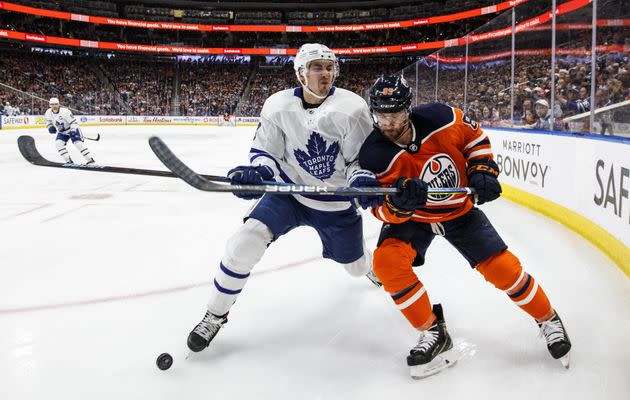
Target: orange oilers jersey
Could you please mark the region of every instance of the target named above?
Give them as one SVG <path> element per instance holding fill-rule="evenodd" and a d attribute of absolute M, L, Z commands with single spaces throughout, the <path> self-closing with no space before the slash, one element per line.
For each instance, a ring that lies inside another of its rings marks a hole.
<path fill-rule="evenodd" d="M 374 172 L 383 186 L 390 186 L 400 177 L 421 178 L 432 188 L 447 187 L 464 187 L 469 184 L 466 172 L 468 162 L 479 160 L 491 160 L 493 156 L 488 136 L 480 128 L 478 124 L 465 116 L 461 110 L 439 103 L 431 103 L 412 108 L 410 116 L 414 137 L 409 145 L 402 147 L 389 140 L 376 128 L 365 141 L 360 151 L 359 160 L 361 167 Z M 371 211 L 377 218 L 385 222 L 401 223 L 410 219 L 417 222 L 432 223 L 442 222 L 456 218 L 466 213 L 472 208 L 473 204 L 468 195 L 429 195 L 426 206 L 410 216 L 401 217 L 391 212 L 385 203 Z"/>

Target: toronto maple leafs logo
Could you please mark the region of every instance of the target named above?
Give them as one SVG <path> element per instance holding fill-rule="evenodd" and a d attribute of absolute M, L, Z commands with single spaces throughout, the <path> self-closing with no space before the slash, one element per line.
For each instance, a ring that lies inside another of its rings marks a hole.
<path fill-rule="evenodd" d="M 336 141 L 329 146 L 320 134 L 313 131 L 307 142 L 306 146 L 308 153 L 300 149 L 295 149 L 294 154 L 300 166 L 310 174 L 315 177 L 321 180 L 327 179 L 331 177 L 335 171 L 335 162 L 340 149 L 339 143 Z"/>

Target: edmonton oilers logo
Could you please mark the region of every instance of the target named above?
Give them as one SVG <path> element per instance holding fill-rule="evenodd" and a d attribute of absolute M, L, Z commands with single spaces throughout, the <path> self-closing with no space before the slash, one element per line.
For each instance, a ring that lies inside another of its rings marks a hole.
<path fill-rule="evenodd" d="M 454 162 L 447 154 L 437 154 L 428 159 L 424 166 L 420 176 L 421 179 L 427 182 L 429 188 L 459 187 L 460 181 L 460 177 Z M 433 202 L 441 202 L 450 199 L 454 195 L 443 195 L 429 194 L 428 199 Z"/>

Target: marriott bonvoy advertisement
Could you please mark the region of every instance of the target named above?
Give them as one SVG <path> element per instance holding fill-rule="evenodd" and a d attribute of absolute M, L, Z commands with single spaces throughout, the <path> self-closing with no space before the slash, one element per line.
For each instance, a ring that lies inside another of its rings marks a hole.
<path fill-rule="evenodd" d="M 586 138 L 525 132 L 485 129 L 491 140 L 496 161 L 501 170 L 500 181 L 517 188 L 544 198 L 570 209 L 600 226 L 630 248 L 630 143 L 616 142 Z"/>

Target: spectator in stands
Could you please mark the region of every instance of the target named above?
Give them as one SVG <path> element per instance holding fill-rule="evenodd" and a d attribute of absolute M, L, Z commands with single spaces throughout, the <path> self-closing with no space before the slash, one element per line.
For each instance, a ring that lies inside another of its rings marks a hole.
<path fill-rule="evenodd" d="M 625 97 L 624 94 L 624 90 L 623 85 L 621 80 L 613 78 L 607 80 L 606 85 L 607 89 L 609 98 L 615 103 L 623 101 Z"/>
<path fill-rule="evenodd" d="M 538 99 L 535 104 L 535 111 L 537 119 L 534 128 L 541 130 L 549 130 L 551 127 L 551 117 L 550 106 L 546 99 Z"/>
<path fill-rule="evenodd" d="M 562 96 L 559 96 L 557 99 L 560 103 L 565 116 L 568 116 L 582 113 L 590 111 L 590 98 L 587 91 L 586 92 L 584 98 L 581 98 L 580 92 L 585 92 L 580 89 L 586 89 L 585 87 L 579 88 L 576 86 L 571 86 L 568 91 L 568 99 L 566 99 Z"/>
<path fill-rule="evenodd" d="M 484 106 L 482 110 L 482 118 L 481 122 L 485 125 L 489 126 L 493 125 L 494 117 L 493 119 L 492 111 L 488 106 Z"/>
<path fill-rule="evenodd" d="M 522 116 L 525 117 L 525 112 L 529 111 L 533 111 L 533 103 L 531 99 L 530 98 L 526 98 L 522 103 L 522 112 L 523 112 Z"/>
<path fill-rule="evenodd" d="M 537 119 L 533 111 L 532 110 L 528 110 L 524 112 L 523 123 L 523 128 L 530 129 L 534 129 L 536 125 Z"/>
<path fill-rule="evenodd" d="M 612 136 L 613 132 L 613 127 L 612 123 L 613 117 L 613 111 L 606 111 L 596 114 L 596 121 L 600 122 L 601 128 L 600 134 L 604 135 L 608 131 Z M 598 108 L 609 106 L 613 104 L 607 87 L 603 86 L 598 88 L 596 92 L 596 104 Z"/>
<path fill-rule="evenodd" d="M 99 94 L 106 92 L 104 85 L 97 77 L 92 74 L 88 59 L 36 53 L 24 53 L 16 51 L 9 57 L 0 57 L 0 74 L 3 78 L 3 83 L 15 89 L 16 93 L 20 91 L 24 92 L 22 96 L 13 95 L 19 108 L 26 109 L 31 113 L 42 114 L 47 108 L 46 101 L 42 102 L 36 98 L 45 98 L 55 95 L 62 98 L 65 103 L 74 110 L 79 110 L 85 113 L 97 113 L 95 108 L 107 99 L 99 98 Z"/>
<path fill-rule="evenodd" d="M 579 99 L 583 101 L 589 98 L 590 97 L 589 92 L 589 90 L 584 86 L 583 86 L 579 88 Z"/>

